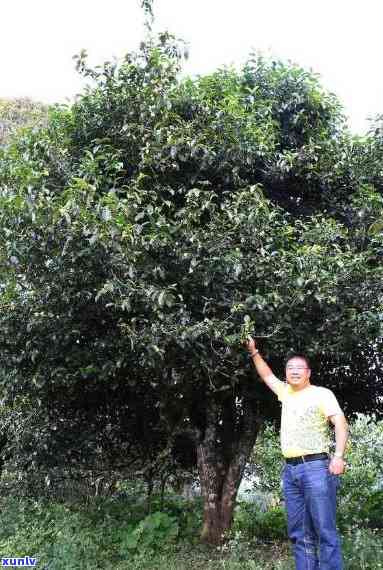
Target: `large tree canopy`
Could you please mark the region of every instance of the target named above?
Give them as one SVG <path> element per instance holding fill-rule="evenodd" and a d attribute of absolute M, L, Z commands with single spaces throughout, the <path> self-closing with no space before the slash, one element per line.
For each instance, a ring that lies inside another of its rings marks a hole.
<path fill-rule="evenodd" d="M 163 33 L 157 42 L 143 44 L 139 54 L 129 54 L 122 65 L 106 64 L 100 71 L 87 68 L 85 53 L 77 58 L 78 69 L 94 82 L 72 106 L 52 108 L 46 128 L 22 133 L 1 155 L 1 369 L 3 390 L 10 403 L 22 400 L 24 406 L 36 407 L 44 432 L 44 448 L 37 441 L 26 463 L 34 466 L 48 462 L 106 460 L 120 462 L 121 454 L 143 452 L 153 432 L 153 451 L 186 433 L 195 446 L 205 504 L 204 539 L 217 543 L 230 525 L 237 489 L 263 417 L 274 417 L 277 405 L 256 384 L 240 343 L 248 333 L 264 339 L 262 347 L 280 373 L 286 353 L 298 350 L 311 354 L 322 383 L 332 387 L 350 412 L 376 408 L 382 391 L 382 376 L 377 367 L 377 349 L 381 336 L 382 278 L 382 193 L 373 175 L 368 178 L 366 166 L 378 153 L 378 143 L 353 138 L 347 133 L 338 101 L 322 89 L 317 77 L 293 65 L 252 57 L 240 72 L 229 67 L 196 79 L 180 79 L 181 50 L 171 37 Z"/>

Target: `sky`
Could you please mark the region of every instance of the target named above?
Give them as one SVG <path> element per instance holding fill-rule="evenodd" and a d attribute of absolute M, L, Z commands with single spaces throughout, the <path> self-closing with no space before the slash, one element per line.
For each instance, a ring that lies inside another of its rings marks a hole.
<path fill-rule="evenodd" d="M 292 61 L 319 74 L 324 87 L 338 96 L 344 107 L 351 129 L 356 133 L 363 134 L 368 128 L 367 118 L 383 112 L 383 75 L 381 71 L 383 3 L 379 0 L 239 0 L 154 0 L 155 31 L 168 30 L 187 41 L 189 48 L 189 58 L 185 66 L 185 72 L 191 75 L 207 73 L 223 65 L 243 63 L 251 51 L 256 50 L 270 56 Z M 136 49 L 144 36 L 143 17 L 138 0 L 0 0 L 1 33 L 0 38 L 0 98 L 28 97 L 45 102 L 68 102 L 83 89 L 83 82 L 76 72 L 72 57 L 85 48 L 89 54 L 89 63 L 96 65 Z"/>

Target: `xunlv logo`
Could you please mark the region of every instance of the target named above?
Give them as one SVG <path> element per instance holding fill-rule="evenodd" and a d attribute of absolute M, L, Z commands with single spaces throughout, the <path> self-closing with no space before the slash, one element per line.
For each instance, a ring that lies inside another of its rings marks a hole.
<path fill-rule="evenodd" d="M 36 566 L 37 560 L 36 558 L 31 558 L 28 556 L 27 556 L 20 558 L 12 557 L 8 558 L 2 557 L 1 560 L 1 566 L 4 567 L 19 567 L 21 566 L 32 567 Z"/>

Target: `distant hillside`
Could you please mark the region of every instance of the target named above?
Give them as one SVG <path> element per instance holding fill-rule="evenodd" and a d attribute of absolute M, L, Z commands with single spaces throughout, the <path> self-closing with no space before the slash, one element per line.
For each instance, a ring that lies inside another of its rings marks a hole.
<path fill-rule="evenodd" d="M 48 107 L 38 102 L 26 98 L 16 99 L 0 99 L 0 146 L 4 145 L 14 131 L 23 126 L 37 124 L 44 121 Z"/>

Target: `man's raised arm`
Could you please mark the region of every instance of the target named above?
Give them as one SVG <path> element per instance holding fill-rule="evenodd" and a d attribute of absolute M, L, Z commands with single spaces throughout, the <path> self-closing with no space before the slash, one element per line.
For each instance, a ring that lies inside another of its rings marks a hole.
<path fill-rule="evenodd" d="M 246 347 L 253 362 L 255 367 L 258 374 L 262 380 L 274 393 L 278 394 L 279 390 L 280 390 L 283 383 L 276 378 L 271 369 L 265 361 L 261 355 L 259 351 L 253 338 L 249 337 L 246 343 Z"/>

